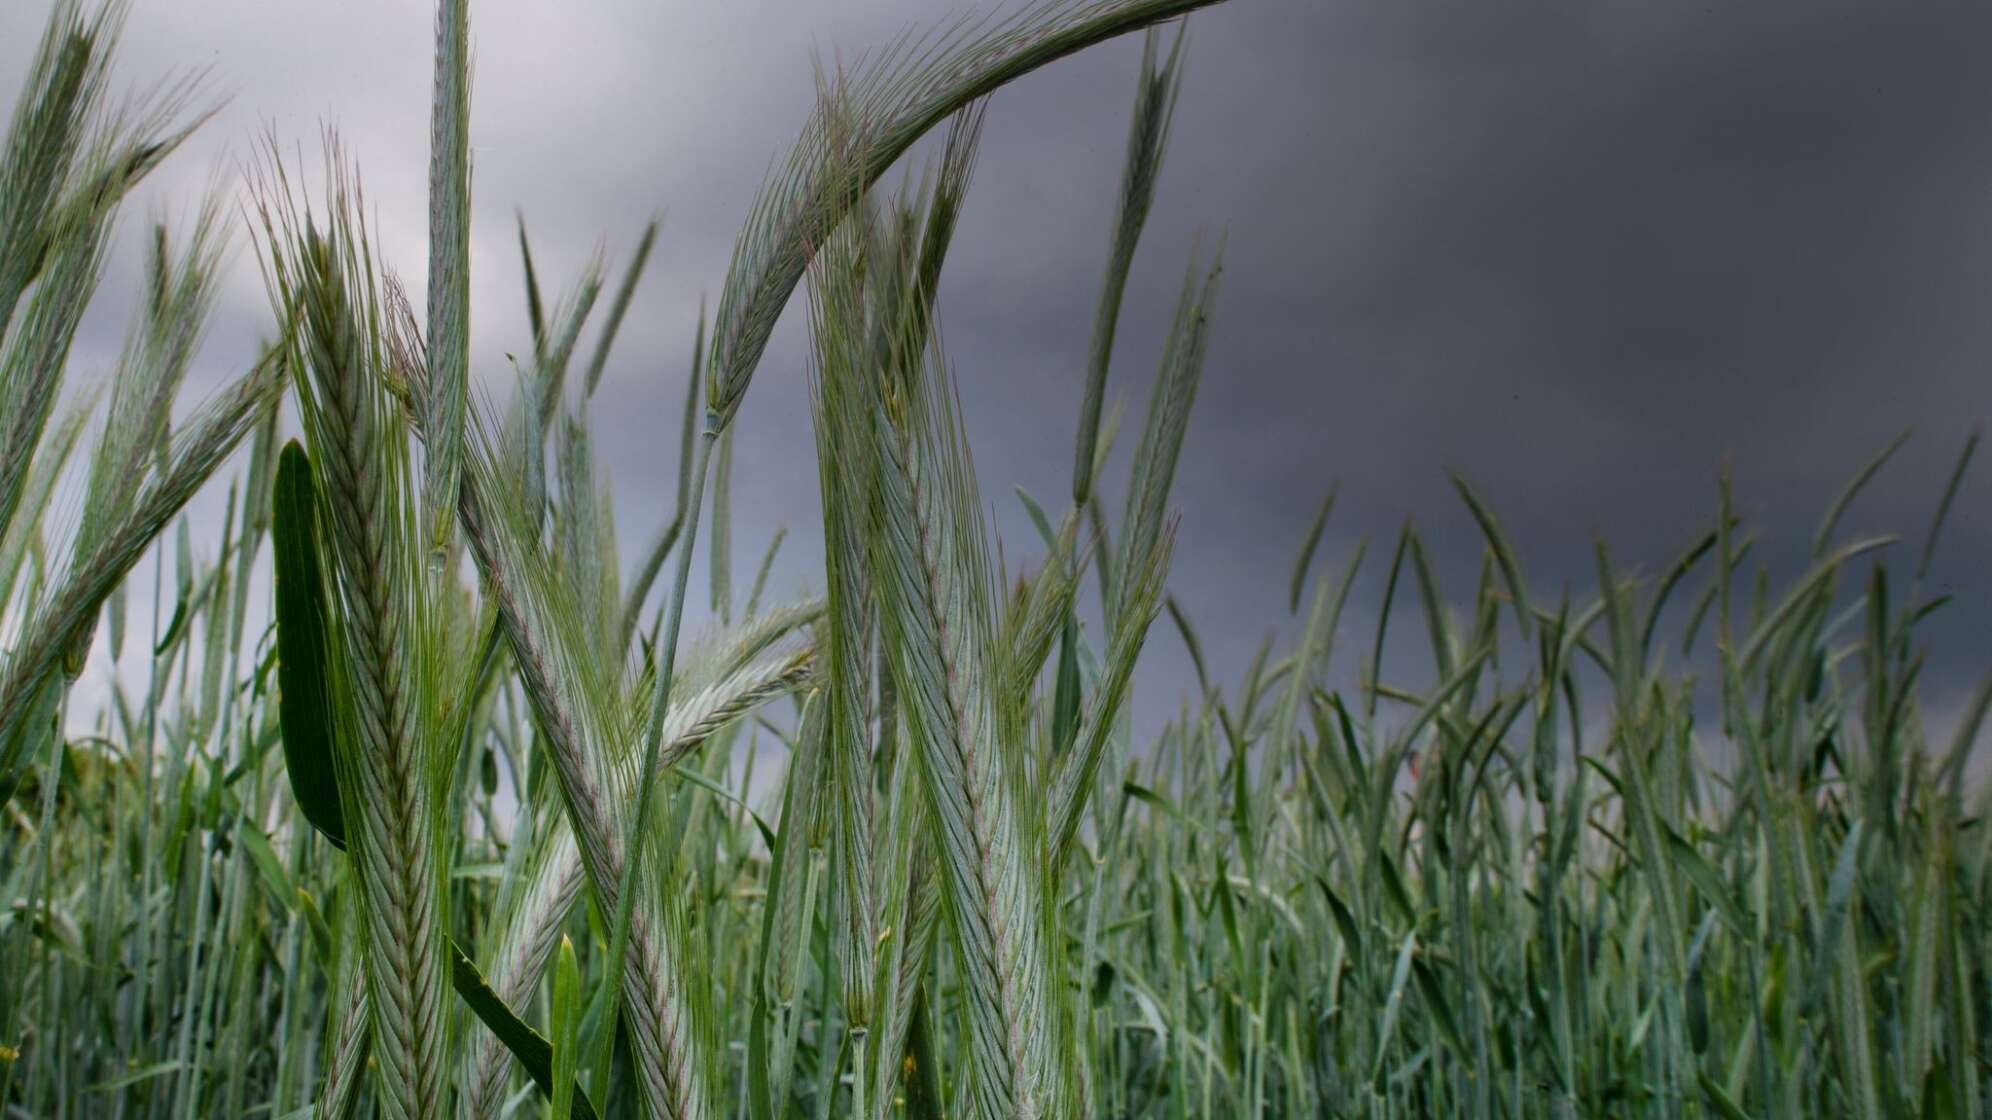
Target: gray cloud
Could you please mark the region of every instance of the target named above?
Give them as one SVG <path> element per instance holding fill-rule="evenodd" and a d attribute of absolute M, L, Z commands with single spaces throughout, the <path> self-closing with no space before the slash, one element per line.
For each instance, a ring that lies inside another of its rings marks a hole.
<path fill-rule="evenodd" d="M 1921 533 L 1958 445 L 1991 405 L 1992 319 L 1977 312 L 1992 279 L 1992 148 L 1975 111 L 1992 101 L 1992 71 L 1974 62 L 1992 13 L 1967 3 L 1690 6 L 1234 0 L 1191 21 L 1190 71 L 1155 212 L 1141 248 L 1111 385 L 1136 415 L 1191 247 L 1225 241 L 1227 270 L 1210 360 L 1176 491 L 1184 516 L 1172 588 L 1202 626 L 1213 661 L 1235 677 L 1265 629 L 1282 620 L 1292 554 L 1319 495 L 1338 477 L 1344 494 L 1322 555 L 1338 564 L 1362 535 L 1373 550 L 1349 623 L 1368 626 L 1392 535 L 1407 512 L 1428 527 L 1450 587 L 1467 591 L 1480 544 L 1442 469 L 1464 470 L 1502 514 L 1542 592 L 1589 581 L 1592 534 L 1652 571 L 1712 519 L 1717 463 L 1733 455 L 1740 496 L 1785 565 L 1798 560 L 1817 515 L 1863 458 L 1911 423 L 1918 437 L 1852 512 L 1851 526 Z M 714 293 L 759 177 L 793 137 L 811 101 L 811 52 L 847 58 L 936 12 L 916 2 L 551 5 L 494 1 L 475 3 L 475 363 L 494 392 L 506 383 L 505 353 L 525 345 L 511 212 L 527 213 L 546 283 L 571 275 L 605 237 L 614 263 L 652 212 L 666 212 L 663 236 L 597 408 L 629 549 L 668 515 L 678 405 L 700 293 Z M 997 96 L 941 305 L 986 491 L 1012 558 L 1035 551 L 1009 485 L 1055 500 L 1067 487 L 1074 407 L 1139 51 L 1124 41 L 1062 63 Z M 429 14 L 425 4 L 138 4 L 122 66 L 135 81 L 201 64 L 234 100 L 156 190 L 186 199 L 226 152 L 248 154 L 262 126 L 311 150 L 320 121 L 336 123 L 361 164 L 389 251 L 411 283 L 421 278 Z M 809 583 L 820 558 L 800 326 L 789 316 L 742 413 L 735 476 L 740 580 L 777 524 L 792 528 L 776 589 Z M 1980 484 L 1959 503 L 1935 581 L 1959 597 L 1931 629 L 1940 688 L 1985 671 L 1992 530 Z M 265 318 L 260 284 L 245 258 L 216 332 L 210 377 L 246 357 Z M 22 4 L 0 11 L 0 86 L 17 84 L 41 10 Z M 1158 630 L 1150 689 L 1172 694 L 1187 672 L 1172 636 Z M 111 299 L 90 343 L 111 354 L 120 330 Z"/>

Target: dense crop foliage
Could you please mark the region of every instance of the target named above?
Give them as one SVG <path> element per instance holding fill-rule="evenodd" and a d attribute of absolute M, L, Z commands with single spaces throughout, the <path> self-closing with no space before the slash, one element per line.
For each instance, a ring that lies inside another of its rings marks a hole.
<path fill-rule="evenodd" d="M 1198 0 L 1093 0 L 911 40 L 836 78 L 745 224 L 710 335 L 700 323 L 685 403 L 675 518 L 626 564 L 591 444 L 590 403 L 658 233 L 647 229 L 612 290 L 599 261 L 549 305 L 521 229 L 531 350 L 506 405 L 482 407 L 468 380 L 468 19 L 464 0 L 439 4 L 427 301 L 418 309 L 374 250 L 350 161 L 334 143 L 316 191 L 271 151 L 255 173 L 252 238 L 273 305 L 267 357 L 188 421 L 167 422 L 206 317 L 227 222 L 211 203 L 184 234 L 153 232 L 142 305 L 108 387 L 56 405 L 120 198 L 201 121 L 185 89 L 152 106 L 111 107 L 105 81 L 119 15 L 57 3 L 0 161 L 0 1104 L 9 1116 L 1587 1116 L 1983 1116 L 1992 851 L 1971 754 L 1992 687 L 1935 742 L 1918 688 L 1926 568 L 1971 462 L 1969 445 L 1915 538 L 1842 540 L 1838 516 L 1881 460 L 1864 465 L 1820 525 L 1807 569 L 1774 585 L 1724 483 L 1710 527 L 1654 578 L 1597 553 L 1595 584 L 1546 599 L 1468 484 L 1457 488 L 1487 547 L 1472 594 L 1448 598 L 1414 529 L 1394 542 L 1374 633 L 1341 625 L 1367 553 L 1316 563 L 1333 493 L 1307 532 L 1291 584 L 1292 641 L 1226 684 L 1164 588 L 1176 525 L 1167 510 L 1220 293 L 1217 261 L 1192 259 L 1137 429 L 1105 406 L 1121 300 L 1162 162 L 1184 54 L 1153 28 Z M 1090 352 L 1074 356 L 1077 427 L 1071 499 L 1052 512 L 1026 497 L 1043 558 L 1021 574 L 1001 566 L 964 436 L 933 293 L 971 180 L 984 95 L 1067 52 L 1149 26 Z M 775 318 L 803 286 L 824 529 L 821 599 L 767 602 L 765 559 L 741 595 L 730 556 L 731 433 Z M 1139 654 L 1165 608 L 1198 682 L 1154 741 L 1136 741 L 1127 709 Z M 197 530 L 180 509 L 252 431 L 221 522 Z M 945 123 L 939 163 L 903 194 L 875 187 L 916 138 Z M 714 628 L 681 643 L 692 554 L 709 546 Z M 94 642 L 117 667 L 102 710 L 78 711 L 71 690 Z M 1423 646 L 1430 670 L 1387 680 L 1385 647 Z M 73 525 L 44 513 L 61 485 L 85 488 Z M 152 616 L 127 617 L 125 580 L 154 583 Z M 1129 483 L 1111 501 L 1101 478 L 1121 449 Z M 251 598 L 259 564 L 275 573 L 269 604 Z"/>

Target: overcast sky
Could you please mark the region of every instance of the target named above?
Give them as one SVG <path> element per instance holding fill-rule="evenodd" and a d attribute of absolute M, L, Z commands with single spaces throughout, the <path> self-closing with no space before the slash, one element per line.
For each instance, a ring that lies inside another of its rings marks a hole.
<path fill-rule="evenodd" d="M 1316 503 L 1334 479 L 1344 484 L 1318 563 L 1340 564 L 1364 536 L 1372 553 L 1345 624 L 1368 631 L 1396 527 L 1411 514 L 1430 535 L 1455 598 L 1469 595 L 1481 541 L 1444 477 L 1449 466 L 1471 478 L 1504 520 L 1539 595 L 1590 587 L 1594 533 L 1622 559 L 1658 571 L 1713 518 L 1718 462 L 1732 456 L 1740 501 L 1786 565 L 1801 555 L 1818 515 L 1861 461 L 1910 424 L 1916 437 L 1853 509 L 1847 529 L 1922 533 L 1959 446 L 1992 405 L 1992 136 L 1983 119 L 1992 98 L 1992 7 L 1973 3 L 1478 3 L 1232 0 L 1190 21 L 1189 67 L 1158 198 L 1135 267 L 1109 391 L 1138 412 L 1191 248 L 1224 236 L 1227 267 L 1204 380 L 1175 489 L 1183 520 L 1170 588 L 1201 628 L 1214 670 L 1235 681 L 1262 635 L 1283 623 L 1291 561 Z M 785 153 L 812 103 L 812 57 L 847 56 L 963 8 L 947 0 L 746 0 L 734 3 L 473 0 L 473 365 L 494 390 L 511 376 L 505 355 L 528 346 L 512 213 L 525 212 L 548 288 L 565 283 L 599 243 L 618 268 L 650 214 L 664 214 L 662 235 L 596 406 L 627 552 L 669 514 L 678 409 L 700 296 L 717 296 L 734 235 L 770 162 Z M 1036 553 L 1011 485 L 1054 503 L 1067 492 L 1080 379 L 1139 58 L 1138 37 L 1058 63 L 997 94 L 940 302 L 984 488 L 1011 556 Z M 359 162 L 389 258 L 414 287 L 423 274 L 431 9 L 413 0 L 137 0 L 118 65 L 124 86 L 202 66 L 228 106 L 148 187 L 145 206 L 185 208 L 217 176 L 228 191 L 263 127 L 308 150 L 331 123 Z M 778 524 L 790 529 L 774 590 L 822 586 L 800 314 L 788 316 L 738 422 L 735 541 L 741 583 Z M 1956 599 L 1930 628 L 1932 702 L 1941 706 L 1992 662 L 1992 484 L 1982 477 L 1963 491 L 1935 575 Z M 203 366 L 205 385 L 244 365 L 269 316 L 244 238 Z M 0 4 L 0 87 L 17 90 L 45 5 Z M 91 320 L 79 356 L 88 371 L 110 362 L 122 333 L 125 269 Z M 1165 620 L 1150 646 L 1149 700 L 1174 696 L 1187 665 Z"/>

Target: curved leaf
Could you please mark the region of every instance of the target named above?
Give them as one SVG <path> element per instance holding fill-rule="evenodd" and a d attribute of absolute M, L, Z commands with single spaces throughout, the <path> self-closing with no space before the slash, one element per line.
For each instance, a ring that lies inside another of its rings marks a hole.
<path fill-rule="evenodd" d="M 449 944 L 452 960 L 451 977 L 453 986 L 477 1016 L 511 1051 L 542 1093 L 552 1099 L 553 1073 L 553 1049 L 547 1039 L 518 1017 L 490 987 L 477 967 L 452 938 Z M 597 1114 L 581 1087 L 574 1085 L 571 1117 L 594 1120 Z"/>
<path fill-rule="evenodd" d="M 329 633 L 317 538 L 317 495 L 309 456 L 294 439 L 282 450 L 273 493 L 272 529 L 278 657 L 279 711 L 287 773 L 297 803 L 307 819 L 341 849 L 346 848 L 345 831 L 334 762 L 327 652 Z"/>

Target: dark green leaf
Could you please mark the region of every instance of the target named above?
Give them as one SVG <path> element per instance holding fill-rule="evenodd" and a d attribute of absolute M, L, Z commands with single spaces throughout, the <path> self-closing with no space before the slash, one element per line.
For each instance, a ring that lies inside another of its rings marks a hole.
<path fill-rule="evenodd" d="M 274 486 L 272 532 L 274 559 L 280 714 L 287 771 L 295 799 L 307 819 L 341 849 L 347 846 L 336 774 L 328 670 L 329 626 L 318 548 L 316 514 L 317 497 L 311 462 L 303 448 L 293 439 L 282 452 Z"/>
<path fill-rule="evenodd" d="M 552 1099 L 552 1048 L 547 1040 L 517 1016 L 490 987 L 477 967 L 452 938 L 450 942 L 453 985 L 472 1010 L 516 1058 L 543 1094 Z M 574 1090 L 573 1118 L 595 1120 L 597 1114 L 578 1084 Z"/>

